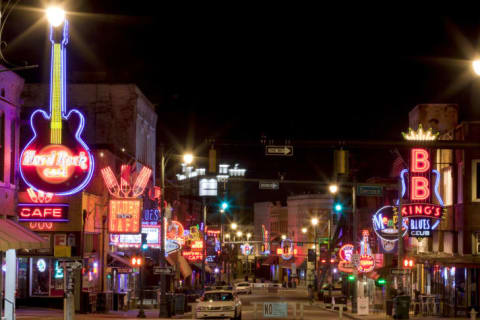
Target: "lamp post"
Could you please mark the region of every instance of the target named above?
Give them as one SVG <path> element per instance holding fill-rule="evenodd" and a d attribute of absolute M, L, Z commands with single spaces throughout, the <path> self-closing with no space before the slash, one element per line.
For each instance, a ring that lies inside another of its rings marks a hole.
<path fill-rule="evenodd" d="M 328 248 L 329 256 L 327 257 L 329 266 L 330 280 L 329 292 L 329 296 L 332 297 L 333 277 L 332 268 L 331 257 L 332 235 L 333 222 L 332 224 L 333 213 L 331 209 L 328 223 Z M 338 191 L 338 185 L 334 184 L 330 184 L 329 189 L 330 193 L 335 197 L 335 196 Z M 341 211 L 341 207 L 340 203 L 335 205 L 335 210 L 337 211 Z"/>
<path fill-rule="evenodd" d="M 165 262 L 165 225 L 164 227 L 165 219 L 165 208 L 164 204 L 165 182 L 165 162 L 164 147 L 162 143 L 160 151 L 161 161 L 161 180 L 160 205 L 160 226 L 161 224 L 160 233 L 161 242 L 160 251 L 160 266 L 163 270 L 166 267 Z M 163 272 L 160 276 L 160 292 L 159 315 L 160 318 L 164 318 L 168 317 L 168 307 L 166 299 L 166 280 L 165 275 Z M 155 207 L 158 207 L 158 198 L 156 198 L 157 203 Z"/>
<path fill-rule="evenodd" d="M 317 230 L 317 226 L 319 221 L 317 217 L 311 219 L 311 225 L 313 226 L 314 230 L 314 247 L 315 253 L 314 272 L 314 288 L 316 292 L 317 286 L 317 263 L 318 259 L 317 254 Z"/>

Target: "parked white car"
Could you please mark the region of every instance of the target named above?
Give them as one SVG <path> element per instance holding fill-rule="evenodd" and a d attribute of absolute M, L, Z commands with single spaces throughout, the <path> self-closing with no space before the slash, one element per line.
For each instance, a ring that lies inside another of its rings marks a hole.
<path fill-rule="evenodd" d="M 248 282 L 240 282 L 235 284 L 234 289 L 235 293 L 240 294 L 244 293 L 247 294 L 252 294 L 252 287 L 250 283 Z"/>
<path fill-rule="evenodd" d="M 234 320 L 241 320 L 242 310 L 242 305 L 240 300 L 237 296 L 233 291 L 225 290 L 218 290 L 214 291 L 209 291 L 205 292 L 203 296 L 197 301 L 198 303 L 196 307 L 196 319 L 211 318 L 228 318 Z"/>

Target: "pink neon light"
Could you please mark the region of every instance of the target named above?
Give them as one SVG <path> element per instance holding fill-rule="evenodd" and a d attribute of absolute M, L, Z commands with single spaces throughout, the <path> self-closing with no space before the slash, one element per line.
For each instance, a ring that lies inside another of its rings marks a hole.
<path fill-rule="evenodd" d="M 143 193 L 152 173 L 151 169 L 147 167 L 143 167 L 140 172 L 134 184 L 133 191 L 133 196 L 136 197 L 140 196 Z"/>
<path fill-rule="evenodd" d="M 121 168 L 120 182 L 121 192 L 124 194 L 129 194 L 131 190 L 130 185 L 130 166 L 128 165 L 122 165 Z"/>
<path fill-rule="evenodd" d="M 411 172 L 414 173 L 422 173 L 428 171 L 430 168 L 429 154 L 427 150 L 423 149 L 415 148 L 411 150 L 412 164 Z"/>
<path fill-rule="evenodd" d="M 411 176 L 411 183 L 412 187 L 411 198 L 412 201 L 417 200 L 424 200 L 428 198 L 430 196 L 429 183 L 428 179 L 424 177 L 413 176 L 412 178 Z"/>
<path fill-rule="evenodd" d="M 104 182 L 110 194 L 114 196 L 119 196 L 120 188 L 113 172 L 109 166 L 102 169 L 101 168 L 101 173 L 104 180 Z"/>
<path fill-rule="evenodd" d="M 143 167 L 135 181 L 133 189 L 131 188 L 130 181 L 130 165 L 122 165 L 121 168 L 120 186 L 112 170 L 109 166 L 101 169 L 101 173 L 105 184 L 110 194 L 116 197 L 121 198 L 136 198 L 142 195 L 148 182 L 150 178 L 152 173 L 151 169 L 147 167 Z"/>

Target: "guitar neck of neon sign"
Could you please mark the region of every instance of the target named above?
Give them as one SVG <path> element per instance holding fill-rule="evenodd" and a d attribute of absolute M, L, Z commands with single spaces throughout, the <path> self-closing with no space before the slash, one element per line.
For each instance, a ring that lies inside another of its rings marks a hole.
<path fill-rule="evenodd" d="M 85 123 L 85 118 L 78 110 L 72 109 L 67 114 L 66 101 L 66 45 L 68 41 L 68 24 L 66 20 L 63 25 L 58 27 L 51 27 L 50 39 L 52 44 L 50 96 L 50 114 L 40 109 L 34 112 L 30 119 L 33 136 L 22 152 L 20 170 L 22 177 L 31 188 L 61 195 L 69 195 L 81 191 L 89 182 L 93 174 L 94 166 L 94 160 L 90 150 L 81 137 Z"/>

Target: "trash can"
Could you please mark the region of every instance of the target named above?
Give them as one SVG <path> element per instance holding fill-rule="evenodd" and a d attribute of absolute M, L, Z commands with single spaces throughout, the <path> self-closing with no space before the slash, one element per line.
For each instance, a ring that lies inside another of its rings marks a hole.
<path fill-rule="evenodd" d="M 392 316 L 393 315 L 392 310 L 393 312 L 393 300 L 389 299 L 391 300 L 386 300 L 386 313 L 388 316 Z"/>
<path fill-rule="evenodd" d="M 183 315 L 185 312 L 185 295 L 183 294 L 175 294 L 175 314 L 178 315 Z"/>
<path fill-rule="evenodd" d="M 410 300 L 410 296 L 402 295 L 403 296 L 398 296 L 393 299 L 394 309 L 395 310 L 394 315 L 393 314 L 394 319 L 409 319 Z"/>

